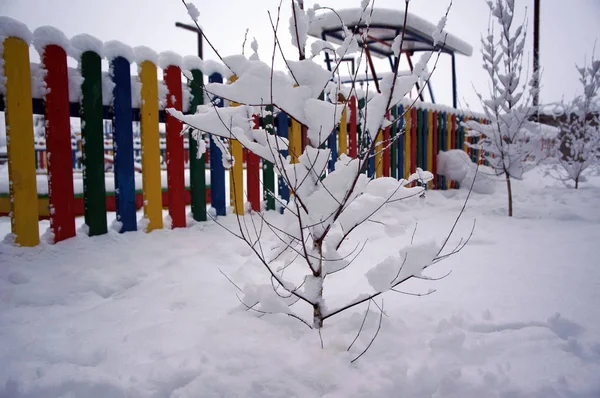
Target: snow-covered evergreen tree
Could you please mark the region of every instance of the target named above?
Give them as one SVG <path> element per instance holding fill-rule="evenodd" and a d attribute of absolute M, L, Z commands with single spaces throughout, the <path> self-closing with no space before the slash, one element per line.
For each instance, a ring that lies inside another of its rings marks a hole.
<path fill-rule="evenodd" d="M 526 31 L 525 24 L 514 24 L 514 0 L 497 0 L 488 2 L 491 14 L 487 35 L 481 39 L 482 44 L 483 66 L 490 78 L 488 97 L 478 93 L 483 106 L 488 124 L 483 124 L 473 120 L 465 123 L 470 130 L 468 136 L 477 137 L 479 141 L 471 146 L 480 151 L 497 175 L 505 177 L 508 196 L 508 215 L 512 217 L 513 209 L 511 179 L 521 179 L 523 175 L 533 164 L 532 160 L 538 155 L 540 134 L 536 124 L 530 121 L 530 117 L 536 112 L 531 102 L 532 87 L 524 70 L 523 59 Z"/>
<path fill-rule="evenodd" d="M 558 162 L 560 166 L 559 175 L 561 179 L 567 181 L 572 180 L 576 189 L 579 187 L 579 183 L 587 181 L 585 175 L 589 167 L 600 162 L 600 120 L 599 116 L 600 108 L 598 104 L 600 85 L 600 60 L 593 58 L 589 65 L 585 65 L 577 68 L 583 92 L 570 103 L 564 106 L 566 120 L 560 126 Z"/>

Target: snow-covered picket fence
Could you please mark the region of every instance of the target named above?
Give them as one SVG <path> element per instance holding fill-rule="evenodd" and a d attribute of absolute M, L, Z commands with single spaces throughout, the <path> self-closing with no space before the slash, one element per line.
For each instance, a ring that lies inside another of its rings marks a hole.
<path fill-rule="evenodd" d="M 224 144 L 210 140 L 192 141 L 186 128 L 182 137 L 182 125 L 164 111 L 166 106 L 189 113 L 208 100 L 220 102 L 203 91 L 206 76 L 209 82 L 220 82 L 233 76 L 224 64 L 191 56 L 182 57 L 172 52 L 157 53 L 146 47 L 132 48 L 118 41 L 103 42 L 84 33 L 69 39 L 56 28 L 44 26 L 32 33 L 19 21 L 3 17 L 0 31 L 2 62 L 0 85 L 0 110 L 10 113 L 8 154 L 10 167 L 8 174 L 0 176 L 0 214 L 12 216 L 16 243 L 35 246 L 39 240 L 37 218 L 51 218 L 55 242 L 75 236 L 74 217 L 84 214 L 90 235 L 107 233 L 106 210 L 116 210 L 122 232 L 138 229 L 135 210 L 143 203 L 150 230 L 163 227 L 161 208 L 168 206 L 172 228 L 186 226 L 185 206 L 191 204 L 193 218 L 198 221 L 207 220 L 207 203 L 211 203 L 216 215 L 224 215 L 228 204 L 241 209 L 275 209 L 277 201 L 289 201 L 289 191 L 275 175 L 269 162 L 252 158 L 245 149 L 230 176 L 245 188 L 250 205 L 226 201 L 226 172 L 219 158 Z M 465 130 L 459 122 L 476 116 L 443 106 L 405 99 L 393 111 L 394 121 L 385 128 L 384 137 L 404 135 L 373 156 L 366 173 L 373 178 L 390 176 L 399 179 L 415 173 L 418 168 L 435 171 L 437 152 L 456 148 L 467 149 L 475 162 L 479 157 L 478 151 L 465 147 Z M 340 96 L 347 108 L 341 116 L 341 125 L 324 144 L 331 152 L 328 170 L 332 171 L 336 161 L 343 154 L 356 156 L 356 148 L 364 138 L 359 131 L 362 98 Z M 300 156 L 311 137 L 301 133 L 296 120 L 300 116 L 257 106 L 254 126 L 286 139 L 296 147 L 293 156 Z M 31 87 L 31 95 L 21 92 L 25 103 L 30 102 L 32 107 L 10 108 L 16 90 L 11 84 L 15 71 L 27 71 L 23 75 Z M 454 188 L 458 183 L 439 177 L 429 184 L 432 189 Z M 32 44 L 40 54 L 41 63 L 32 63 L 24 52 Z M 74 173 L 83 173 L 83 195 L 75 193 Z M 141 169 L 147 178 L 140 193 L 135 187 L 136 175 Z M 160 183 L 161 170 L 167 169 L 167 188 Z M 16 174 L 27 177 L 25 184 L 14 184 Z M 67 67 L 68 56 L 78 61 L 78 68 Z M 34 126 L 25 120 L 36 114 L 40 121 Z M 102 71 L 101 60 L 109 61 L 110 71 Z M 40 187 L 36 173 L 48 174 Z M 138 65 L 138 74 L 133 76 L 130 72 L 133 62 Z M 164 80 L 154 78 L 158 69 L 163 71 Z M 11 134 L 11 131 L 31 131 L 31 134 Z M 241 177 L 242 164 L 247 176 Z M 108 167 L 113 174 L 104 174 Z"/>

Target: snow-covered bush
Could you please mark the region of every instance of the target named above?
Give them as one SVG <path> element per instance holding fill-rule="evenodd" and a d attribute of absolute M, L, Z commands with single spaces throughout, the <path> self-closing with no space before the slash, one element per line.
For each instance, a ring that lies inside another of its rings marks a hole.
<path fill-rule="evenodd" d="M 470 130 L 468 136 L 479 138 L 478 142 L 470 147 L 481 150 L 496 175 L 505 175 L 508 197 L 508 215 L 512 217 L 513 209 L 511 178 L 522 179 L 523 173 L 532 167 L 539 156 L 541 134 L 539 128 L 529 118 L 535 113 L 535 109 L 531 104 L 531 95 L 534 88 L 527 89 L 528 79 L 523 68 L 523 58 L 526 33 L 526 27 L 522 24 L 514 26 L 514 0 L 488 1 L 491 14 L 487 35 L 481 39 L 482 45 L 483 66 L 490 79 L 490 90 L 488 99 L 478 92 L 488 123 L 484 124 L 474 120 L 464 123 Z M 500 32 L 498 38 L 495 28 Z"/>
<path fill-rule="evenodd" d="M 424 269 L 462 248 L 442 254 L 445 244 L 415 245 L 391 252 L 385 260 L 372 266 L 366 276 L 373 290 L 331 309 L 323 295 L 325 282 L 350 265 L 361 253 L 360 245 L 351 247 L 347 239 L 349 235 L 383 208 L 393 203 L 423 194 L 423 187 L 409 187 L 413 181 L 427 182 L 433 175 L 420 169 L 407 179 L 382 178 L 371 180 L 365 174 L 370 154 L 383 148 L 376 147 L 383 128 L 390 124 L 385 114 L 401 101 L 418 80 L 424 77 L 425 66 L 434 54 L 425 52 L 410 73 L 398 75 L 398 61 L 393 72 L 381 80 L 379 92 L 369 92 L 361 126 L 368 143 L 354 160 L 342 154 L 336 162 L 334 171 L 326 172 L 332 152 L 322 146 L 339 123 L 345 104 L 337 101 L 338 95 L 343 92 L 345 97 L 356 95 L 356 86 L 342 87 L 337 73 L 328 71 L 303 55 L 307 29 L 319 7 L 305 10 L 300 3 L 293 3 L 293 16 L 290 21 L 294 45 L 299 48 L 299 61 L 286 60 L 288 73 L 281 72 L 254 57 L 239 55 L 221 58 L 231 76 L 235 76 L 231 84 L 210 83 L 204 88 L 210 96 L 224 98 L 240 105 L 235 107 L 219 108 L 212 103 L 198 107 L 196 114 L 185 115 L 172 109 L 167 111 L 193 129 L 195 139 L 200 140 L 203 133 L 208 133 L 221 149 L 225 165 L 230 167 L 234 160 L 227 152 L 226 140 L 237 140 L 246 148 L 272 164 L 291 192 L 290 202 L 280 204 L 286 210 L 277 223 L 266 219 L 263 214 L 254 213 L 238 218 L 239 231 L 235 235 L 246 241 L 270 275 L 271 284 L 264 286 L 246 285 L 240 300 L 245 308 L 265 314 L 280 313 L 300 320 L 312 328 L 321 329 L 324 321 L 350 308 L 369 302 L 382 293 L 392 290 L 412 277 L 427 278 L 421 275 Z M 275 112 L 284 112 L 300 124 L 306 131 L 307 142 L 303 152 L 295 157 L 281 153 L 290 149 L 288 140 L 271 134 L 269 129 L 256 128 L 251 120 L 254 114 L 269 116 L 266 106 L 272 106 Z M 332 70 L 337 71 L 342 58 L 354 54 L 359 64 L 365 62 L 361 46 L 368 33 L 359 36 L 346 29 L 347 39 L 336 51 L 338 63 Z M 304 303 L 312 309 L 312 320 L 306 320 L 291 307 L 297 303 Z M 363 0 L 361 20 L 367 20 L 370 13 L 369 0 Z M 275 34 L 273 52 L 277 53 L 279 21 L 279 15 L 273 29 Z M 442 22 L 437 37 L 444 38 Z M 233 187 L 234 191 L 243 187 Z"/>
<path fill-rule="evenodd" d="M 578 67 L 579 79 L 582 85 L 582 93 L 574 98 L 572 102 L 564 105 L 564 115 L 566 120 L 560 124 L 559 147 L 561 152 L 558 154 L 559 178 L 566 181 L 573 180 L 576 190 L 581 182 L 586 182 L 586 173 L 589 167 L 596 164 L 600 161 L 600 120 L 599 116 L 600 108 L 598 104 L 598 95 L 600 88 L 600 61 L 592 57 L 590 64 Z"/>
<path fill-rule="evenodd" d="M 487 166 L 477 165 L 471 161 L 470 157 L 465 151 L 458 149 L 454 149 L 443 152 L 440 152 L 437 157 L 437 175 L 445 176 L 448 180 L 459 181 L 461 189 L 472 189 L 472 191 L 481 194 L 493 194 L 498 180 L 494 174 L 494 170 Z"/>

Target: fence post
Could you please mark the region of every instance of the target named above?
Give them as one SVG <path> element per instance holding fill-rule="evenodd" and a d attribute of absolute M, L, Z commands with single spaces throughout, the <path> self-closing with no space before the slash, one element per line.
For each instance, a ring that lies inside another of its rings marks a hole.
<path fill-rule="evenodd" d="M 397 174 L 396 178 L 399 180 L 404 178 L 404 160 L 405 156 L 404 149 L 404 139 L 405 139 L 403 131 L 404 131 L 404 109 L 403 105 L 399 105 L 396 109 L 397 109 L 397 116 L 398 120 L 397 131 L 398 138 L 397 139 Z"/>
<path fill-rule="evenodd" d="M 222 157 L 221 150 L 213 141 L 220 138 L 213 136 L 210 139 L 210 154 L 209 158 L 210 164 L 210 175 L 211 197 L 211 205 L 215 210 L 217 216 L 226 215 L 225 180 L 225 170 L 222 161 Z M 209 76 L 209 83 L 223 83 L 223 77 L 218 73 L 214 73 Z M 219 98 L 214 98 L 216 108 L 217 107 L 223 107 L 224 105 L 223 99 Z"/>
<path fill-rule="evenodd" d="M 422 142 L 423 144 L 423 124 L 422 109 L 416 109 L 416 162 L 415 173 L 416 171 L 416 167 L 422 167 L 423 163 L 423 150 L 422 152 L 423 147 Z"/>
<path fill-rule="evenodd" d="M 163 228 L 162 209 L 162 188 L 160 160 L 159 124 L 158 117 L 159 105 L 158 83 L 156 62 L 157 57 L 155 52 L 145 47 L 136 47 L 135 49 L 141 86 L 140 122 L 142 155 L 142 173 L 144 205 L 144 216 L 147 222 L 146 233 L 154 230 Z"/>
<path fill-rule="evenodd" d="M 69 82 L 67 68 L 66 51 L 57 44 L 47 44 L 48 37 L 53 37 L 52 41 L 60 44 L 68 48 L 69 42 L 63 33 L 52 27 L 40 27 L 34 33 L 34 45 L 38 51 L 47 72 L 45 79 L 47 90 L 45 99 L 46 141 L 48 157 L 48 188 L 50 224 L 54 234 L 54 242 L 58 242 L 75 236 L 75 221 L 73 175 L 73 157 L 69 109 Z"/>
<path fill-rule="evenodd" d="M 260 159 L 258 155 L 247 149 L 246 167 L 247 193 L 248 200 L 250 203 L 251 209 L 256 212 L 261 212 L 260 189 Z M 260 125 L 260 120 L 258 115 L 254 115 L 254 129 L 259 129 Z"/>
<path fill-rule="evenodd" d="M 287 139 L 288 135 L 289 123 L 289 118 L 284 112 L 279 112 L 276 118 L 277 120 L 277 136 Z M 285 182 L 284 178 L 281 174 L 278 179 L 278 195 L 282 201 L 287 203 L 289 200 L 289 188 Z M 281 156 L 287 157 L 289 152 L 287 149 L 283 149 L 279 152 L 283 155 Z M 280 208 L 280 212 L 283 213 L 284 208 L 283 203 Z"/>
<path fill-rule="evenodd" d="M 327 139 L 327 147 L 330 149 L 331 153 L 328 163 L 328 169 L 331 173 L 335 168 L 335 164 L 338 158 L 337 138 L 338 139 L 337 129 L 335 126 L 333 130 Z M 340 124 L 341 127 L 341 121 Z"/>
<path fill-rule="evenodd" d="M 390 177 L 390 126 L 387 126 L 383 131 L 383 174 L 382 172 L 383 177 Z M 389 110 L 386 114 L 386 118 L 389 122 L 390 118 L 390 114 Z"/>
<path fill-rule="evenodd" d="M 207 221 L 206 206 L 206 153 L 198 158 L 198 142 L 192 137 L 191 130 L 188 129 L 189 166 L 190 180 L 190 200 L 192 216 L 195 221 Z M 190 107 L 187 111 L 193 114 L 199 105 L 203 105 L 204 101 L 204 86 L 203 73 L 199 68 L 200 58 L 193 56 L 185 56 L 183 62 L 183 67 L 191 72 L 193 80 L 187 82 L 192 96 L 190 103 Z M 198 138 L 203 139 L 200 132 Z M 206 151 L 210 151 L 210 144 Z"/>
<path fill-rule="evenodd" d="M 300 123 L 292 118 L 291 121 L 291 127 L 289 135 L 289 150 L 291 158 L 291 163 L 298 163 L 298 159 L 302 153 L 302 131 Z"/>
<path fill-rule="evenodd" d="M 410 175 L 411 167 L 412 148 L 411 143 L 411 134 L 412 128 L 411 117 L 412 115 L 411 108 L 409 108 L 403 112 L 405 112 L 404 117 L 405 122 L 404 127 L 405 132 L 404 133 L 404 171 L 403 178 L 407 179 Z"/>
<path fill-rule="evenodd" d="M 231 157 L 234 159 L 233 164 L 229 171 L 230 183 L 230 204 L 233 208 L 234 214 L 240 215 L 244 215 L 244 189 L 243 166 L 243 147 L 240 142 L 232 137 L 229 140 L 229 148 Z M 233 83 L 237 80 L 237 76 L 234 75 L 229 78 L 229 84 Z M 231 101 L 230 105 L 232 108 L 240 105 L 236 103 Z"/>
<path fill-rule="evenodd" d="M 444 151 L 448 151 L 452 149 L 452 116 L 448 111 L 445 115 L 445 128 L 446 126 L 445 135 L 445 142 Z M 453 188 L 452 180 L 446 179 L 445 184 L 446 182 L 446 189 L 450 189 Z"/>
<path fill-rule="evenodd" d="M 82 136 L 83 181 L 84 197 L 84 217 L 88 230 L 88 235 L 93 236 L 107 233 L 106 189 L 105 190 L 103 115 L 101 59 L 102 44 L 99 40 L 88 35 L 78 35 L 71 39 L 71 46 L 83 52 L 78 56 L 83 80 L 81 87 L 82 93 L 80 113 Z M 96 51 L 88 50 L 90 42 Z"/>
<path fill-rule="evenodd" d="M 345 99 L 341 104 L 343 107 L 342 113 L 339 126 L 338 143 L 338 149 L 339 147 L 338 155 L 336 159 L 342 154 L 348 155 L 348 122 L 347 113 L 348 103 Z"/>
<path fill-rule="evenodd" d="M 451 139 L 450 149 L 457 149 L 457 139 L 456 118 L 456 113 L 455 115 L 454 113 L 450 115 L 450 119 Z M 456 182 L 451 180 L 450 185 L 451 183 L 451 188 L 456 188 Z"/>
<path fill-rule="evenodd" d="M 425 112 L 427 112 L 427 123 L 426 138 L 427 136 L 426 143 L 426 153 L 427 165 L 426 163 L 427 170 L 432 172 L 433 168 L 433 126 L 433 111 L 429 109 Z M 428 185 L 430 186 L 433 184 L 429 181 Z"/>
<path fill-rule="evenodd" d="M 4 73 L 6 77 L 6 95 L 5 93 L 7 146 L 9 177 L 9 188 L 11 208 L 11 231 L 15 236 L 15 243 L 22 246 L 35 246 L 39 243 L 38 204 L 36 179 L 34 137 L 33 128 L 29 50 L 30 33 L 24 25 L 5 17 L 0 17 L 0 25 L 6 20 L 18 24 L 22 31 L 21 37 L 9 36 L 3 42 Z"/>
<path fill-rule="evenodd" d="M 443 145 L 443 112 L 439 111 L 437 115 L 437 134 L 436 132 L 437 140 L 437 153 L 439 154 L 440 151 L 443 151 L 444 146 Z M 438 189 L 443 190 L 443 176 L 437 175 L 437 187 Z"/>
<path fill-rule="evenodd" d="M 376 147 L 370 151 L 367 155 L 368 157 L 367 174 L 369 178 L 377 178 L 376 171 L 377 171 L 377 167 L 376 163 L 377 157 L 376 151 L 379 149 Z M 365 133 L 367 134 L 363 134 L 363 139 L 366 143 L 365 147 L 370 149 L 372 141 L 370 136 L 370 132 Z"/>
<path fill-rule="evenodd" d="M 391 119 L 393 122 L 391 126 L 390 133 L 391 146 L 390 149 L 390 176 L 396 179 L 398 179 L 398 142 L 396 138 L 397 137 L 398 123 L 397 119 L 398 115 L 398 108 L 393 105 L 391 113 Z"/>
<path fill-rule="evenodd" d="M 117 221 L 121 223 L 120 233 L 137 230 L 135 190 L 134 160 L 132 114 L 132 94 L 130 70 L 130 64 L 134 58 L 133 49 L 117 41 L 106 42 L 103 50 L 109 61 L 114 85 L 113 94 L 113 100 L 111 108 L 113 120 L 113 153 L 114 159 L 115 197 Z"/>
<path fill-rule="evenodd" d="M 350 123 L 349 136 L 348 140 L 349 142 L 349 156 L 354 160 L 357 156 L 357 100 L 354 95 L 349 98 L 350 104 L 349 108 L 350 112 L 349 125 Z"/>
<path fill-rule="evenodd" d="M 274 165 L 266 160 L 262 159 L 263 179 L 263 199 L 266 203 L 266 210 L 275 210 L 275 197 L 276 193 L 275 186 L 275 180 Z M 273 106 L 271 105 L 266 106 L 265 115 L 263 119 L 264 127 L 268 135 L 273 136 L 271 138 L 275 139 L 274 134 L 274 129 Z"/>
<path fill-rule="evenodd" d="M 447 151 L 448 145 L 448 135 L 447 131 L 448 127 L 447 122 L 447 112 L 443 112 L 441 115 L 441 147 L 442 151 Z M 448 189 L 447 178 L 443 175 L 441 185 L 443 190 L 447 190 Z"/>
<path fill-rule="evenodd" d="M 165 118 L 166 130 L 166 153 L 168 209 L 172 224 L 170 228 L 186 228 L 185 199 L 184 156 L 183 134 L 181 134 L 183 127 L 181 122 L 166 112 Z M 173 108 L 179 111 L 183 111 L 182 100 L 182 91 L 181 68 L 182 58 L 178 55 L 171 52 L 162 52 L 159 57 L 159 64 L 163 71 L 163 78 L 167 86 L 168 91 L 166 108 Z"/>

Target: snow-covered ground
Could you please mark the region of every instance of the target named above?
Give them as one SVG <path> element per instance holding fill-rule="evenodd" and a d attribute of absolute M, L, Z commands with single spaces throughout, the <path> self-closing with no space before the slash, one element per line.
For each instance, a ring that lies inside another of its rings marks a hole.
<path fill-rule="evenodd" d="M 383 295 L 385 314 L 379 335 L 368 352 L 354 364 L 350 363 L 370 342 L 378 327 L 379 311 L 372 305 L 361 335 L 350 351 L 346 351 L 362 323 L 365 306 L 328 319 L 322 334 L 325 349 L 321 349 L 319 335 L 296 320 L 279 315 L 259 317 L 240 308 L 235 289 L 219 270 L 241 285 L 249 281 L 267 282 L 266 274 L 247 247 L 212 221 L 181 230 L 106 235 L 92 238 L 81 236 L 61 243 L 26 249 L 0 243 L 0 398 L 37 397 L 337 397 L 515 397 L 600 397 L 600 177 L 593 178 L 576 192 L 543 175 L 543 168 L 527 173 L 524 182 L 515 182 L 515 218 L 506 218 L 505 187 L 500 184 L 492 196 L 474 194 L 449 246 L 454 247 L 461 237 L 467 236 L 476 218 L 475 234 L 463 251 L 425 271 L 431 276 L 451 275 L 439 281 L 413 281 L 403 289 L 415 293 L 436 289 L 435 293 L 421 298 L 390 292 Z M 369 289 L 363 272 L 410 241 L 416 223 L 415 241 L 442 240 L 463 204 L 465 190 L 440 192 L 429 191 L 425 199 L 417 198 L 376 219 L 396 224 L 391 228 L 372 221 L 353 240 L 370 239 L 366 249 L 349 269 L 327 278 L 324 295 L 334 305 Z M 0 217 L 0 235 L 9 233 L 9 219 Z M 220 220 L 233 229 L 237 221 L 230 216 Z M 297 303 L 301 316 L 310 312 Z"/>

